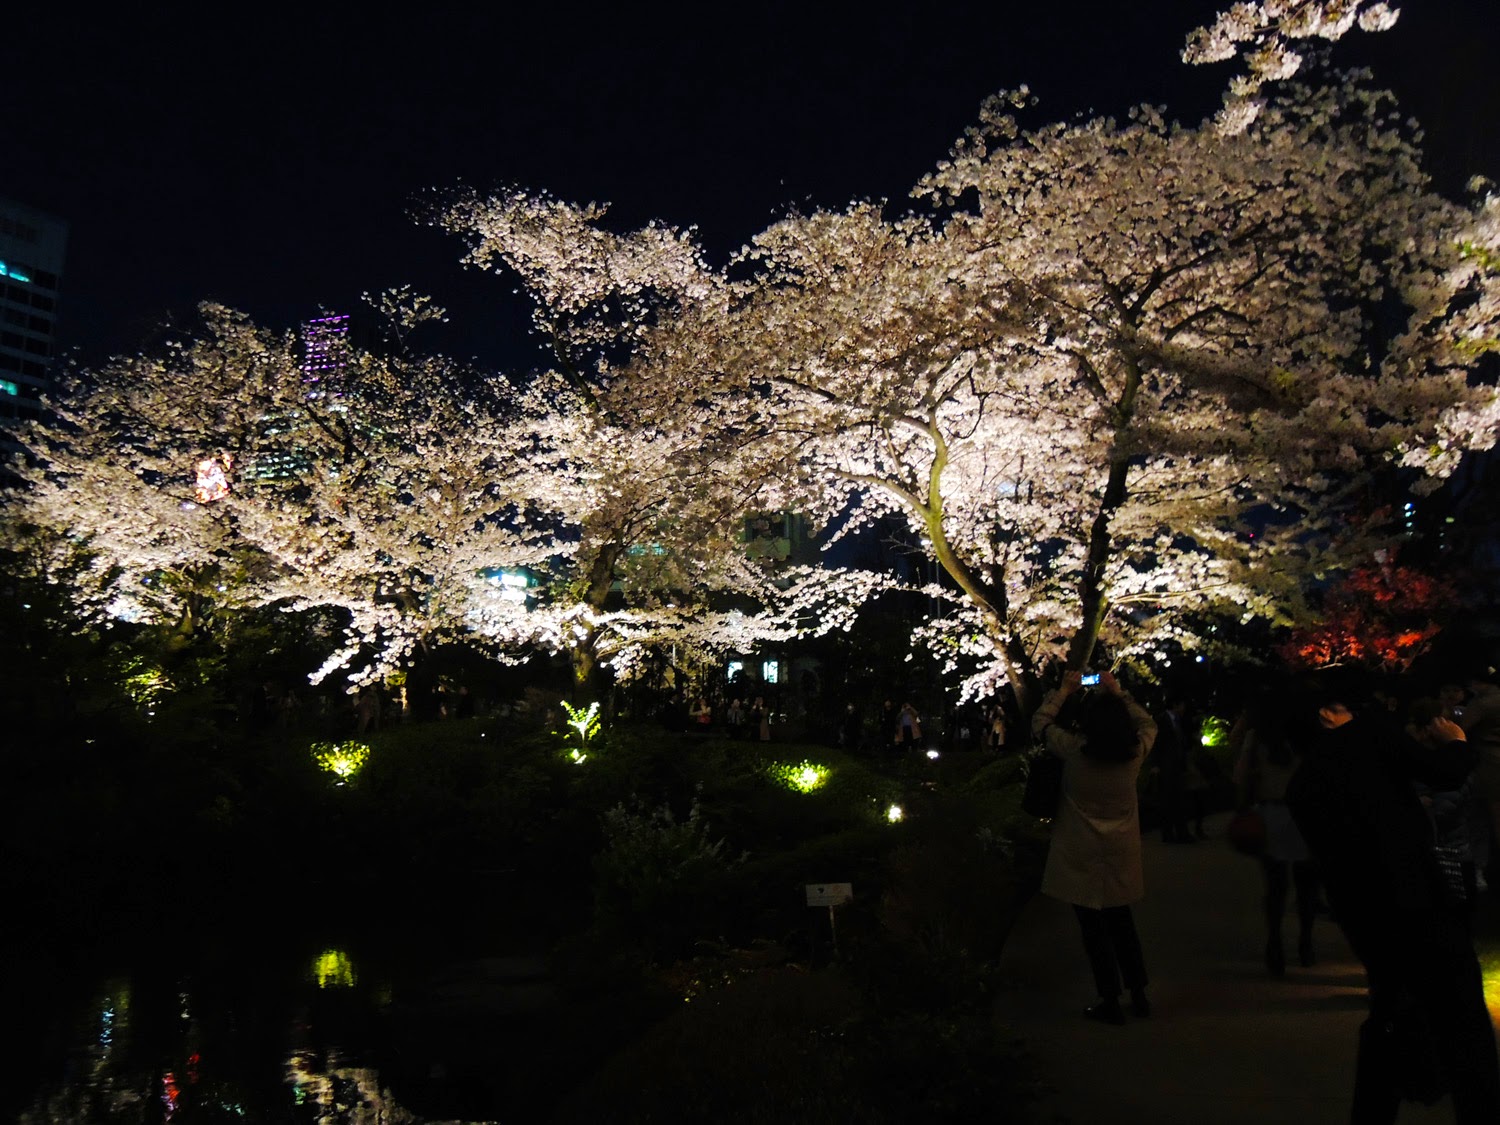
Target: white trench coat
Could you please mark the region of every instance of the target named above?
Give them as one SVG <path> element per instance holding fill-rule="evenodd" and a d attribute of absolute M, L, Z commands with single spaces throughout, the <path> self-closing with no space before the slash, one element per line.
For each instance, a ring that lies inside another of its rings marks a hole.
<path fill-rule="evenodd" d="M 1102 763 L 1082 755 L 1083 736 L 1058 726 L 1054 720 L 1066 696 L 1061 691 L 1050 694 L 1033 717 L 1033 730 L 1042 733 L 1045 749 L 1064 760 L 1062 792 L 1041 887 L 1043 893 L 1066 903 L 1096 909 L 1127 905 L 1143 899 L 1142 849 L 1136 778 L 1156 735 L 1156 725 L 1146 711 L 1125 695 L 1138 740 L 1135 758 L 1122 763 Z"/>

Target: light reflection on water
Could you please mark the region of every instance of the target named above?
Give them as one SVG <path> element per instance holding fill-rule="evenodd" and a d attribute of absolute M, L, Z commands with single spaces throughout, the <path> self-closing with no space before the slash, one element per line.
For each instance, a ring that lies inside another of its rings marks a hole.
<path fill-rule="evenodd" d="M 375 1048 L 379 1007 L 390 1003 L 390 986 L 377 980 L 366 992 L 356 992 L 362 974 L 345 950 L 328 947 L 310 961 L 298 980 L 272 999 L 270 1019 L 264 1021 L 253 1008 L 268 997 L 255 985 L 222 1008 L 211 1007 L 228 993 L 211 985 L 200 992 L 190 983 L 141 982 L 126 976 L 106 980 L 83 1011 L 72 1015 L 63 1031 L 63 1057 L 53 1073 L 41 1075 L 33 1098 L 17 1119 L 20 1125 L 135 1125 L 255 1122 L 309 1125 L 417 1125 L 433 1121 L 403 1107 L 359 1048 Z"/>

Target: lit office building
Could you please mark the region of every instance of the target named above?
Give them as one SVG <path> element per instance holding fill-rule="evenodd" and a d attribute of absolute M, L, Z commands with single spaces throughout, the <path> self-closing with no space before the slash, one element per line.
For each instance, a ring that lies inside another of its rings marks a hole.
<path fill-rule="evenodd" d="M 68 228 L 65 222 L 14 201 L 0 198 L 0 421 L 39 417 L 41 397 L 51 389 L 55 348 L 55 325 Z"/>
<path fill-rule="evenodd" d="M 350 316 L 336 313 L 304 322 L 300 331 L 301 357 L 299 365 L 306 388 L 305 397 L 310 409 L 322 402 L 321 408 L 334 412 L 343 411 L 343 374 L 350 360 Z M 308 423 L 305 413 L 294 411 L 283 415 L 265 417 L 261 436 L 263 444 L 260 452 L 243 467 L 242 474 L 246 479 L 261 481 L 290 481 L 306 475 L 312 466 L 309 455 L 298 443 L 297 434 Z"/>

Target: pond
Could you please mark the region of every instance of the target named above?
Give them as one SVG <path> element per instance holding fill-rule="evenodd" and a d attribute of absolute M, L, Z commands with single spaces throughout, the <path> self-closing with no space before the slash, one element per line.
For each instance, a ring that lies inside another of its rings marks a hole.
<path fill-rule="evenodd" d="M 189 944 L 164 937 L 129 949 L 62 957 L 34 950 L 8 956 L 5 981 L 13 1027 L 23 1031 L 23 1044 L 8 1052 L 13 1078 L 4 1094 L 6 1117 L 27 1124 L 206 1122 L 373 1123 L 545 1121 L 580 1069 L 574 1044 L 593 1039 L 599 1014 L 563 998 L 540 955 L 472 956 L 473 943 L 441 939 L 349 942 L 295 935 L 261 924 L 200 933 Z"/>

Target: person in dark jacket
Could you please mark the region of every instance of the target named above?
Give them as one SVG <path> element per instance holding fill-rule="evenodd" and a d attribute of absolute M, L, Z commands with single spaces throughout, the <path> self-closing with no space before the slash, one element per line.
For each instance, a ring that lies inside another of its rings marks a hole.
<path fill-rule="evenodd" d="M 1366 967 L 1371 1014 L 1361 1029 L 1351 1121 L 1357 1125 L 1394 1123 L 1403 1094 L 1414 1092 L 1416 1059 L 1427 1049 L 1436 1056 L 1441 1075 L 1451 1090 L 1458 1125 L 1491 1125 L 1500 1119 L 1500 1068 L 1480 970 L 1469 936 L 1453 912 L 1435 850 L 1432 824 L 1412 785 L 1419 781 L 1443 790 L 1461 787 L 1477 757 L 1458 725 L 1442 717 L 1432 720 L 1429 747 L 1413 741 L 1388 720 L 1357 717 L 1345 693 L 1324 689 L 1312 704 L 1302 763 L 1287 785 L 1286 802 L 1322 872 L 1329 901 L 1353 951 Z"/>
<path fill-rule="evenodd" d="M 1202 816 L 1198 817 L 1199 835 L 1195 836 L 1189 828 L 1190 810 L 1190 757 L 1193 747 L 1188 723 L 1186 700 L 1180 697 L 1172 698 L 1156 723 L 1158 732 L 1148 765 L 1159 787 L 1163 843 L 1193 843 L 1201 836 Z"/>

